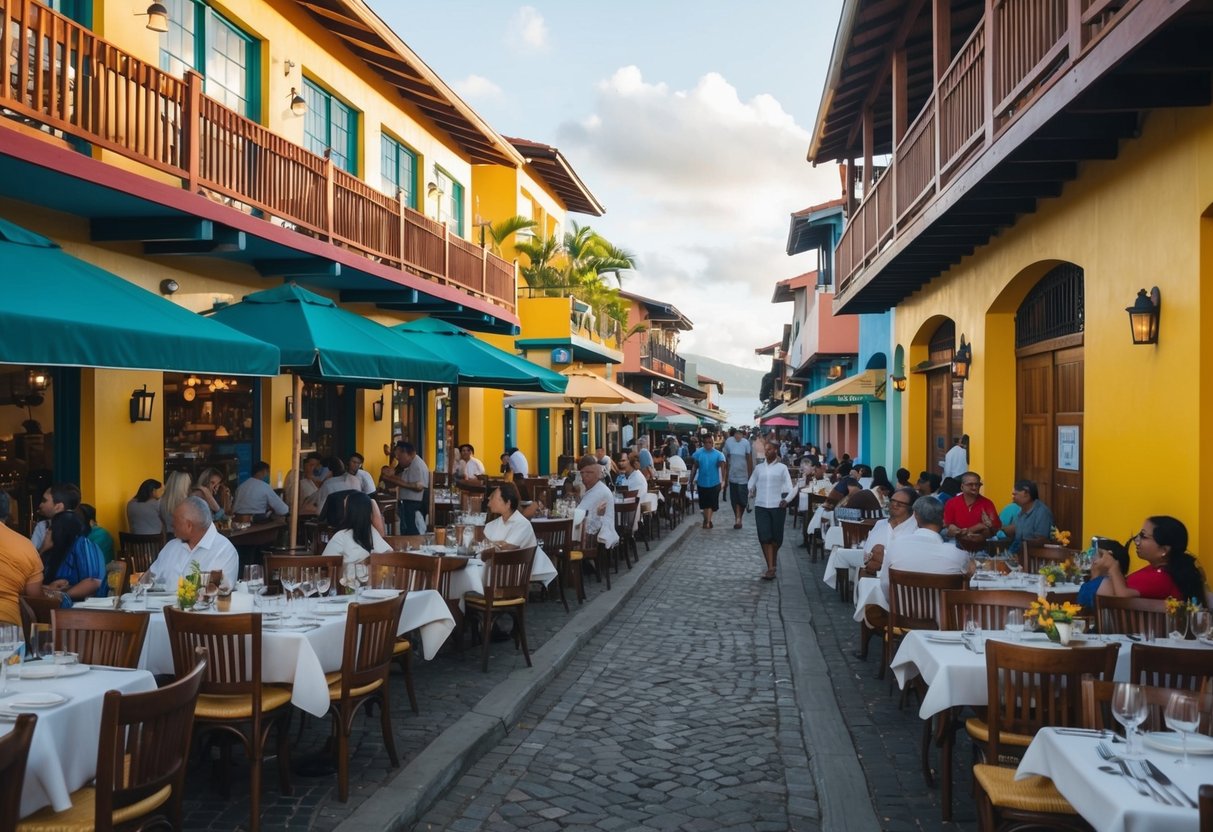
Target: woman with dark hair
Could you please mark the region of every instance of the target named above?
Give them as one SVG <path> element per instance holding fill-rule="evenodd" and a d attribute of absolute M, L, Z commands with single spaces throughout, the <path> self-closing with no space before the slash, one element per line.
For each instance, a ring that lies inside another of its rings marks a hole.
<path fill-rule="evenodd" d="M 910 471 L 904 467 L 898 469 L 895 474 L 897 482 L 897 488 L 913 488 L 913 485 L 910 481 Z"/>
<path fill-rule="evenodd" d="M 536 537 L 529 520 L 519 511 L 520 497 L 517 488 L 511 483 L 505 483 L 491 491 L 489 498 L 489 511 L 500 516 L 485 525 L 484 538 L 492 544 L 506 548 L 524 548 L 536 545 Z"/>
<path fill-rule="evenodd" d="M 48 536 L 52 539 L 50 547 L 43 556 L 44 576 L 44 590 L 59 598 L 62 607 L 71 607 L 74 602 L 90 597 L 105 597 L 108 589 L 105 580 L 106 569 L 101 551 L 86 535 L 84 524 L 79 515 L 72 511 L 64 511 L 51 518 Z"/>
<path fill-rule="evenodd" d="M 359 562 L 368 559 L 371 552 L 378 553 L 389 552 L 393 549 L 383 538 L 373 524 L 374 501 L 367 495 L 359 491 L 350 490 L 339 495 L 344 498 L 344 510 L 340 528 L 330 539 L 323 552 L 326 555 L 341 555 L 345 563 Z"/>
<path fill-rule="evenodd" d="M 883 466 L 877 466 L 873 469 L 872 478 L 872 482 L 870 489 L 880 497 L 883 505 L 894 490 L 894 486 L 889 480 L 886 470 Z"/>
<path fill-rule="evenodd" d="M 163 534 L 164 528 L 159 512 L 162 485 L 159 480 L 148 478 L 141 483 L 134 498 L 129 501 L 126 508 L 129 529 L 131 534 L 148 535 Z"/>
<path fill-rule="evenodd" d="M 1094 609 L 1099 588 L 1106 580 L 1108 572 L 1107 562 L 1102 556 L 1109 553 L 1123 575 L 1127 573 L 1129 568 L 1129 558 L 1127 545 L 1108 538 L 1095 538 L 1098 547 L 1097 556 L 1092 562 L 1089 579 L 1082 584 L 1077 595 L 1077 602 L 1086 608 Z"/>
<path fill-rule="evenodd" d="M 86 535 L 101 551 L 104 561 L 108 565 L 115 557 L 113 536 L 97 522 L 95 507 L 86 503 L 82 503 L 76 508 L 86 528 Z"/>
<path fill-rule="evenodd" d="M 1195 598 L 1202 605 L 1205 601 L 1204 577 L 1193 556 L 1187 552 L 1188 532 L 1182 521 L 1169 516 L 1150 516 L 1144 521 L 1140 532 L 1133 537 L 1139 557 L 1146 561 L 1147 565 L 1126 577 L 1121 566 L 1108 551 L 1102 550 L 1096 562 L 1107 578 L 1099 585 L 1098 594 L 1122 597 L 1140 597 L 1154 599 L 1176 598 L 1184 601 Z"/>

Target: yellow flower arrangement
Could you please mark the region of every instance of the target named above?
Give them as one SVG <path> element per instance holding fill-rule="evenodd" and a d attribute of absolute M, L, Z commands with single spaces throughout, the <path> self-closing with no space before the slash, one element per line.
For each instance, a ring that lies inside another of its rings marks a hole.
<path fill-rule="evenodd" d="M 1165 612 L 1173 615 L 1180 612 L 1190 614 L 1202 608 L 1201 604 L 1194 598 L 1187 601 L 1181 601 L 1173 596 L 1165 599 Z"/>
<path fill-rule="evenodd" d="M 1078 571 L 1074 563 L 1070 559 L 1059 564 L 1055 563 L 1047 564 L 1039 569 L 1039 574 L 1045 577 L 1047 583 L 1052 586 L 1058 583 L 1063 583 L 1078 575 Z"/>
<path fill-rule="evenodd" d="M 1068 530 L 1060 530 L 1056 527 L 1051 527 L 1050 532 L 1050 539 L 1054 542 L 1063 547 L 1069 547 L 1071 534 Z"/>
<path fill-rule="evenodd" d="M 1059 638 L 1056 624 L 1071 623 L 1082 611 L 1081 605 L 1068 602 L 1063 602 L 1059 604 L 1050 604 L 1044 597 L 1039 597 L 1028 609 L 1024 614 L 1026 620 L 1035 620 L 1040 629 L 1046 633 L 1052 641 Z"/>
<path fill-rule="evenodd" d="M 200 564 L 196 561 L 191 561 L 188 573 L 178 579 L 176 595 L 178 607 L 184 610 L 192 609 L 197 600 L 198 592 L 202 582 Z"/>

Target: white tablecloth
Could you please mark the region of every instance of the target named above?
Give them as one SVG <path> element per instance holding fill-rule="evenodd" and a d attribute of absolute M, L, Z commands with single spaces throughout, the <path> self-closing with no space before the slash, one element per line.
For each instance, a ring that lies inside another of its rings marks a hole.
<path fill-rule="evenodd" d="M 36 709 L 38 720 L 33 737 L 22 794 L 20 814 L 24 817 L 48 805 L 56 812 L 71 809 L 70 793 L 88 784 L 95 776 L 103 698 L 108 689 L 125 693 L 137 693 L 155 690 L 156 684 L 151 674 L 145 671 L 90 670 L 82 675 L 56 679 L 34 680 L 14 680 L 15 668 L 9 668 L 10 687 L 20 693 L 51 691 L 69 697 L 69 701 L 56 707 Z M 14 722 L 0 720 L 0 736 L 10 733 L 14 727 Z"/>
<path fill-rule="evenodd" d="M 805 533 L 809 535 L 818 530 L 822 527 L 823 520 L 828 514 L 832 520 L 833 512 L 827 512 L 824 504 L 817 508 L 805 529 Z M 807 496 L 804 498 L 807 500 Z"/>
<path fill-rule="evenodd" d="M 1017 576 L 1012 574 L 999 575 L 995 577 L 987 577 L 975 575 L 970 582 L 971 588 L 977 590 L 1008 590 L 1025 591 L 1039 593 L 1039 585 L 1038 576 L 1023 573 Z M 1080 585 L 1069 583 L 1062 583 L 1046 587 L 1046 592 L 1058 595 L 1070 595 L 1079 593 Z"/>
<path fill-rule="evenodd" d="M 852 620 L 861 623 L 864 619 L 864 607 L 869 604 L 877 606 L 887 611 L 888 603 L 879 579 L 875 577 L 865 577 L 859 579 L 856 585 L 856 610 Z"/>
<path fill-rule="evenodd" d="M 317 627 L 301 631 L 263 629 L 262 652 L 262 678 L 265 683 L 292 683 L 292 704 L 311 714 L 323 717 L 330 706 L 325 674 L 341 670 L 344 645 L 345 615 L 316 615 Z M 438 592 L 429 590 L 408 593 L 397 634 L 420 630 L 422 654 L 425 659 L 432 659 L 454 628 L 454 620 L 444 600 Z M 140 664 L 155 674 L 172 674 L 174 670 L 164 615 L 152 614 Z M 250 611 L 251 596 L 233 594 L 233 611 Z M 364 602 L 372 603 L 374 599 L 366 598 Z"/>
<path fill-rule="evenodd" d="M 1101 766 L 1113 765 L 1100 758 L 1097 752 L 1099 738 L 1057 733 L 1049 728 L 1037 733 L 1022 759 L 1017 771 L 1017 780 L 1034 774 L 1048 777 L 1082 817 L 1100 832 L 1153 832 L 1157 830 L 1198 832 L 1199 816 L 1197 809 L 1164 805 L 1150 797 L 1140 795 L 1121 775 L 1100 771 Z M 1145 748 L 1147 758 L 1193 800 L 1197 800 L 1199 785 L 1213 781 L 1213 756 L 1189 756 L 1194 765 L 1187 768 L 1175 765 L 1177 754 Z M 1119 743 L 1112 747 L 1119 752 L 1126 747 Z"/>
<path fill-rule="evenodd" d="M 825 567 L 823 582 L 832 588 L 836 588 L 837 570 L 845 567 L 850 569 L 850 578 L 853 584 L 857 577 L 858 569 L 863 566 L 864 550 L 860 548 L 856 549 L 848 549 L 838 546 L 831 551 Z"/>

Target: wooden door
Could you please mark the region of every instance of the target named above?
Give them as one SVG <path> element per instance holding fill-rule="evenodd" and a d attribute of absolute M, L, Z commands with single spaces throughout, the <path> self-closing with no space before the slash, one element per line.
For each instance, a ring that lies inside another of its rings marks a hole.
<path fill-rule="evenodd" d="M 1016 477 L 1036 481 L 1041 499 L 1052 510 L 1057 528 L 1071 531 L 1071 541 L 1079 545 L 1082 540 L 1082 512 L 1083 350 L 1082 345 L 1041 351 L 1039 345 L 1029 354 L 1021 354 L 1017 362 L 1017 410 L 1018 424 Z"/>
<path fill-rule="evenodd" d="M 927 442 L 925 466 L 927 472 L 942 475 L 941 463 L 952 444 L 950 428 L 952 409 L 952 388 L 950 371 L 945 368 L 930 371 L 927 375 L 928 402 L 927 425 Z"/>
<path fill-rule="evenodd" d="M 1052 351 L 1019 358 L 1018 364 L 1017 401 L 1019 432 L 1017 445 L 1016 478 L 1036 481 L 1041 499 L 1052 509 L 1053 468 L 1053 392 Z"/>

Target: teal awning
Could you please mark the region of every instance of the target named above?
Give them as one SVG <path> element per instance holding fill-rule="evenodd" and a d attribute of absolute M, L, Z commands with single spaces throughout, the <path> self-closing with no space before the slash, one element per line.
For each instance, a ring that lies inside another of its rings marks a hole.
<path fill-rule="evenodd" d="M 436 318 L 423 318 L 391 328 L 409 345 L 410 352 L 431 354 L 454 363 L 458 369 L 458 384 L 466 386 L 532 392 L 564 393 L 568 382 L 566 377 L 496 347 L 477 338 L 466 330 Z"/>
<path fill-rule="evenodd" d="M 410 354 L 400 338 L 388 328 L 342 308 L 329 299 L 291 283 L 248 295 L 241 302 L 215 311 L 211 318 L 235 329 L 273 344 L 281 351 L 281 369 L 306 377 L 353 383 L 366 382 L 407 381 L 455 384 L 459 370 L 454 364 L 428 353 Z"/>
<path fill-rule="evenodd" d="M 71 255 L 50 240 L 0 218 L 0 363 L 266 376 L 278 375 L 279 351 L 275 347 L 192 312 L 114 274 Z"/>

